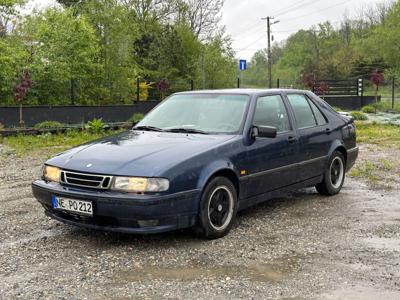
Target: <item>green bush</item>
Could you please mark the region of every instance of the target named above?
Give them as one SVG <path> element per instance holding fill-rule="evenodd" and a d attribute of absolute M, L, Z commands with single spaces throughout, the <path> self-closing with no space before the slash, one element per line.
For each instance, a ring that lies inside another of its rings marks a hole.
<path fill-rule="evenodd" d="M 0 131 L 3 131 L 5 128 L 3 124 L 1 122 L 0 124 Z"/>
<path fill-rule="evenodd" d="M 131 118 L 128 119 L 128 122 L 134 123 L 138 123 L 140 121 L 144 118 L 144 115 L 141 113 L 136 113 L 134 114 L 133 114 Z"/>
<path fill-rule="evenodd" d="M 392 110 L 397 113 L 400 113 L 400 103 L 396 103 L 398 104 L 395 104 L 393 109 Z"/>
<path fill-rule="evenodd" d="M 96 119 L 96 118 L 91 121 L 90 121 L 85 125 L 85 129 L 91 133 L 95 134 L 99 134 L 103 132 L 108 126 L 103 122 L 101 118 L 100 119 Z"/>
<path fill-rule="evenodd" d="M 378 111 L 382 112 L 386 112 L 390 110 L 391 110 L 391 106 L 388 102 L 384 102 L 380 101 L 382 102 L 375 103 L 374 102 L 371 106 Z"/>
<path fill-rule="evenodd" d="M 368 120 L 368 119 L 367 115 L 362 112 L 358 111 L 353 111 L 349 114 L 355 119 L 353 120 Z"/>
<path fill-rule="evenodd" d="M 332 108 L 336 111 L 338 112 L 343 111 L 341 108 L 333 106 Z"/>
<path fill-rule="evenodd" d="M 366 105 L 368 106 L 365 106 L 360 110 L 364 113 L 375 113 L 375 109 L 374 106 L 370 105 Z"/>
<path fill-rule="evenodd" d="M 45 129 L 56 128 L 60 128 L 65 127 L 65 124 L 59 123 L 61 122 L 53 121 L 46 121 L 39 123 L 34 126 L 35 129 Z"/>

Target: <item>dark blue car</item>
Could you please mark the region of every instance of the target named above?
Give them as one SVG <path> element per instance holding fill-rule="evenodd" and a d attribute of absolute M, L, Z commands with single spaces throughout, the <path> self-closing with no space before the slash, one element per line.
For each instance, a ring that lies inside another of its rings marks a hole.
<path fill-rule="evenodd" d="M 347 172 L 354 164 L 358 154 L 354 121 L 337 113 L 326 103 L 311 92 L 298 90 L 236 90 L 205 91 L 176 93 L 161 103 L 130 131 L 82 145 L 60 154 L 46 162 L 42 178 L 32 184 L 34 195 L 44 207 L 46 215 L 65 223 L 88 228 L 129 233 L 156 233 L 194 226 L 198 233 L 207 238 L 217 238 L 226 235 L 233 225 L 237 212 L 250 206 L 277 196 L 289 190 L 313 186 L 323 195 L 335 195 L 341 190 Z"/>

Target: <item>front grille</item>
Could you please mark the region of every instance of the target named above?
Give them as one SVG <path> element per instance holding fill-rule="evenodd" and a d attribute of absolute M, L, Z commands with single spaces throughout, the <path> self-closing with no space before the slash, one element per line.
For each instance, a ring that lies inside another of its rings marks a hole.
<path fill-rule="evenodd" d="M 61 171 L 61 182 L 69 185 L 97 189 L 109 189 L 112 181 L 112 176 L 99 175 L 95 174 L 89 174 L 81 173 L 66 171 Z"/>

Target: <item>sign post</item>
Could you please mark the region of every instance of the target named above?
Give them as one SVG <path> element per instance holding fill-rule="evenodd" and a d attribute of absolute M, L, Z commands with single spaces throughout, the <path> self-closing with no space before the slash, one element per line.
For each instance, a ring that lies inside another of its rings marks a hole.
<path fill-rule="evenodd" d="M 247 68 L 247 61 L 242 59 L 240 60 L 239 61 L 239 70 L 242 71 L 246 70 Z"/>
<path fill-rule="evenodd" d="M 240 77 L 238 77 L 238 88 L 240 88 L 240 81 L 242 81 L 242 71 L 245 71 L 247 68 L 247 61 L 243 59 L 240 59 L 239 61 L 239 65 Z"/>

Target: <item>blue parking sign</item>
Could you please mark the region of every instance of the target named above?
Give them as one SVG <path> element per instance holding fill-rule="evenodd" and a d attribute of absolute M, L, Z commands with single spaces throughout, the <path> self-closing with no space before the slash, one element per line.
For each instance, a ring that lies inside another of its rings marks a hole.
<path fill-rule="evenodd" d="M 246 70 L 247 66 L 247 61 L 245 60 L 240 60 L 239 63 L 239 68 L 241 71 Z"/>

